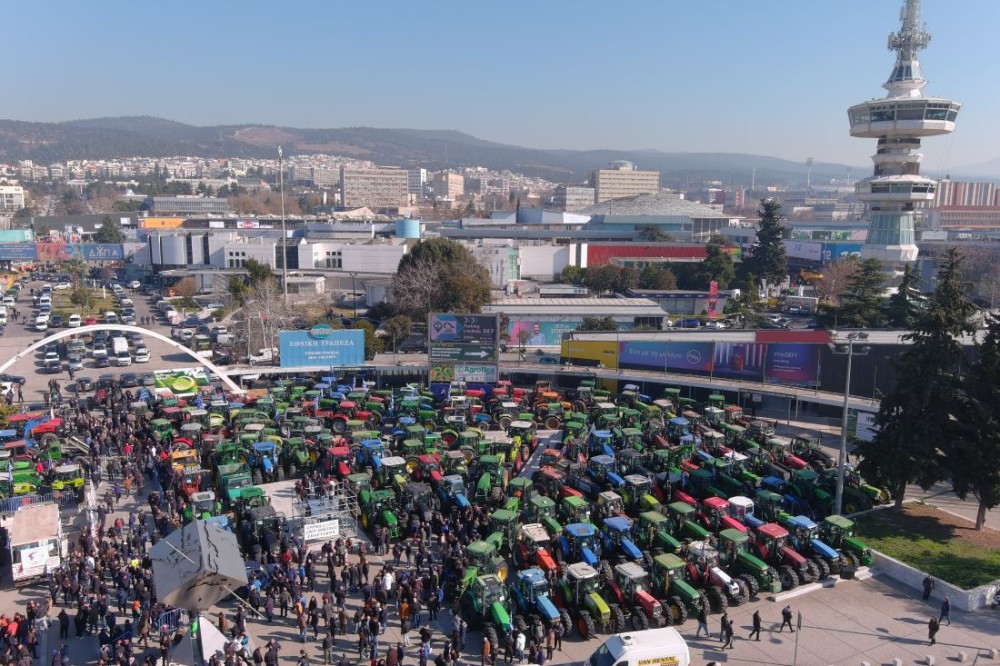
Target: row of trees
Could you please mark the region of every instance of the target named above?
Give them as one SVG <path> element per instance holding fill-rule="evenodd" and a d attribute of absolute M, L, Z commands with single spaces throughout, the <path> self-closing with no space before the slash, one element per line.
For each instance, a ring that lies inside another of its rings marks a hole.
<path fill-rule="evenodd" d="M 978 502 L 976 530 L 984 529 L 986 512 L 1000 503 L 1000 318 L 990 318 L 985 333 L 977 335 L 974 358 L 970 361 L 961 338 L 978 332 L 971 318 L 977 310 L 967 296 L 967 286 L 962 276 L 962 257 L 952 248 L 941 267 L 933 293 L 911 312 L 913 320 L 905 340 L 910 344 L 897 360 L 898 379 L 895 388 L 882 398 L 876 421 L 878 431 L 872 443 L 859 443 L 860 469 L 866 479 L 894 490 L 897 507 L 901 507 L 907 484 L 916 483 L 926 489 L 938 481 L 949 480 L 961 500 L 972 494 Z"/>
<path fill-rule="evenodd" d="M 817 318 L 819 325 L 831 328 L 876 328 L 889 327 L 909 330 L 914 326 L 927 303 L 927 298 L 921 291 L 920 277 L 907 264 L 898 288 L 891 296 L 886 296 L 886 277 L 878 259 L 861 260 L 853 257 L 832 262 L 830 273 L 834 280 L 843 281 L 838 294 L 827 293 L 819 307 Z M 825 270 L 823 283 L 829 278 Z"/>

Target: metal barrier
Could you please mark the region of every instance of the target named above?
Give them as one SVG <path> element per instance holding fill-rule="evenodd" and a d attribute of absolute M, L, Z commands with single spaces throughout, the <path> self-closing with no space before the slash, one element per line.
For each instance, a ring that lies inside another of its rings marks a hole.
<path fill-rule="evenodd" d="M 183 609 L 173 609 L 173 610 L 162 613 L 157 620 L 157 625 L 161 632 L 176 632 L 181 626 L 181 614 L 183 613 Z"/>
<path fill-rule="evenodd" d="M 13 514 L 22 507 L 47 503 L 56 501 L 55 495 L 52 493 L 42 495 L 36 494 L 18 496 L 4 499 L 0 504 L 0 513 L 5 514 Z"/>

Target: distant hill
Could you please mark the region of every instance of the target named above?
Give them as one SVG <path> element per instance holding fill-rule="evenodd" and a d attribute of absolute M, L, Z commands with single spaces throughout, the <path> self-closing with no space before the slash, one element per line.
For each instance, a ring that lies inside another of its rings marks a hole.
<path fill-rule="evenodd" d="M 73 159 L 104 159 L 137 156 L 161 157 L 178 156 L 267 158 L 276 156 L 276 145 L 282 145 L 285 154 L 331 153 L 365 159 L 384 165 L 434 169 L 481 166 L 497 170 L 507 169 L 556 181 L 581 181 L 590 170 L 603 167 L 612 160 L 630 160 L 641 168 L 659 170 L 668 184 L 698 183 L 705 180 L 749 184 L 752 170 L 756 169 L 758 183 L 801 182 L 806 178 L 804 164 L 767 156 L 725 153 L 670 153 L 653 150 L 624 151 L 608 149 L 587 151 L 534 149 L 486 141 L 457 131 L 365 128 L 305 129 L 257 125 L 198 127 L 159 118 L 142 116 L 80 120 L 58 123 L 42 123 L 0 120 L 0 163 L 29 159 L 42 164 Z M 847 165 L 815 163 L 812 168 L 813 182 L 845 176 Z"/>

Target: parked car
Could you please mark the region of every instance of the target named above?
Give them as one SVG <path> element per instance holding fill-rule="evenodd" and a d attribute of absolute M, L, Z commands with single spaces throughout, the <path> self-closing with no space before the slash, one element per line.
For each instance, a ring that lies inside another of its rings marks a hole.
<path fill-rule="evenodd" d="M 71 284 L 67 282 L 59 282 L 53 286 L 53 290 L 67 290 L 71 288 Z"/>
<path fill-rule="evenodd" d="M 46 360 L 44 364 L 44 370 L 45 372 L 54 374 L 62 372 L 62 362 L 59 358 L 54 359 Z"/>
<path fill-rule="evenodd" d="M 63 325 L 63 318 L 60 314 L 52 315 L 49 323 L 51 328 L 61 328 Z"/>
<path fill-rule="evenodd" d="M 129 372 L 130 373 L 124 373 L 121 377 L 120 383 L 121 387 L 126 388 L 134 388 L 139 386 L 139 378 L 137 374 Z"/>
<path fill-rule="evenodd" d="M 67 321 L 67 327 L 72 328 L 76 328 L 81 326 L 82 320 L 80 314 L 71 314 Z"/>
<path fill-rule="evenodd" d="M 93 390 L 94 384 L 92 378 L 84 376 L 76 377 L 76 389 L 77 393 L 86 392 Z"/>
<path fill-rule="evenodd" d="M 77 371 L 83 370 L 84 367 L 82 357 L 77 354 L 71 354 L 68 358 L 68 366 L 70 370 Z"/>
<path fill-rule="evenodd" d="M 6 373 L 0 373 L 0 382 L 10 382 L 22 385 L 26 383 L 26 378 L 22 376 L 15 375 Z"/>
<path fill-rule="evenodd" d="M 135 359 L 134 359 L 136 363 L 148 363 L 150 360 L 150 353 L 148 349 L 144 347 L 139 347 L 135 353 Z"/>

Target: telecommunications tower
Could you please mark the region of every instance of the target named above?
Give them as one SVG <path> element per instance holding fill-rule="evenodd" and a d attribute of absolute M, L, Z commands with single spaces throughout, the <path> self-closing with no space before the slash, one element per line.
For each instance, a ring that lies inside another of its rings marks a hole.
<path fill-rule="evenodd" d="M 888 272 L 896 275 L 904 264 L 915 261 L 918 254 L 914 229 L 915 210 L 921 203 L 934 201 L 937 181 L 919 175 L 921 138 L 953 132 L 961 104 L 953 100 L 924 96 L 923 90 L 927 82 L 923 77 L 917 55 L 930 42 L 930 36 L 920 24 L 920 0 L 905 0 L 900 16 L 901 30 L 888 36 L 888 49 L 896 52 L 895 67 L 883 86 L 888 92 L 887 97 L 853 105 L 848 111 L 852 137 L 878 139 L 873 176 L 857 183 L 856 190 L 859 199 L 867 204 L 869 223 L 866 241 L 862 249 L 862 258 L 877 258 Z"/>

